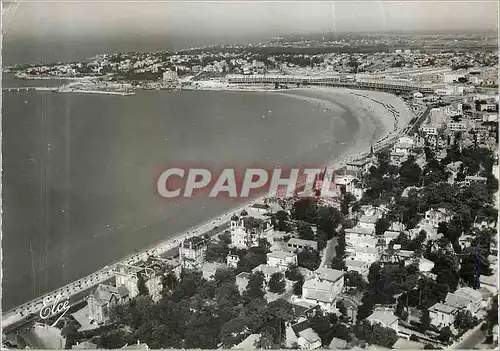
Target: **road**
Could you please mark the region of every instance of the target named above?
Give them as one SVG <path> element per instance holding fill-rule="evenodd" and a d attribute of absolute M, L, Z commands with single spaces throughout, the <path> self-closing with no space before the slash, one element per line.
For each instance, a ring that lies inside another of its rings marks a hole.
<path fill-rule="evenodd" d="M 336 255 L 335 249 L 337 245 L 337 238 L 335 237 L 333 238 L 327 242 L 327 245 L 323 251 L 321 265 L 320 263 L 320 268 L 322 268 L 326 266 L 326 268 L 330 268 L 331 266 L 331 262 L 332 258 Z"/>
<path fill-rule="evenodd" d="M 486 335 L 481 329 L 481 324 L 470 330 L 463 335 L 460 340 L 451 346 L 451 349 L 469 349 L 469 350 L 474 348 L 481 343 L 486 339 Z"/>

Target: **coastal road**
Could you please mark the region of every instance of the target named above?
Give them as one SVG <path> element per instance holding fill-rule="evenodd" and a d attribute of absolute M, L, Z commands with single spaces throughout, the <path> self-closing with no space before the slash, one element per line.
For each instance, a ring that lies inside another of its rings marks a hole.
<path fill-rule="evenodd" d="M 485 332 L 481 330 L 481 323 L 479 325 L 472 329 L 466 332 L 455 344 L 451 346 L 451 349 L 472 349 L 484 341 L 486 338 Z"/>
<path fill-rule="evenodd" d="M 337 238 L 335 237 L 333 238 L 327 242 L 327 245 L 323 251 L 321 265 L 320 263 L 320 268 L 322 268 L 326 266 L 326 268 L 330 268 L 331 266 L 331 261 L 333 257 L 334 257 L 336 253 L 335 251 L 337 244 Z"/>

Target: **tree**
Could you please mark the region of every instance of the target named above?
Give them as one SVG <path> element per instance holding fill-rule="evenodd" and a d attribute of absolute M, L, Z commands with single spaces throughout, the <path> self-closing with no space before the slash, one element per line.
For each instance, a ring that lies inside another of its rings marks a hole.
<path fill-rule="evenodd" d="M 312 329 L 316 332 L 321 339 L 323 345 L 329 344 L 332 338 L 331 333 L 331 324 L 329 319 L 321 313 L 316 313 L 310 320 L 310 324 Z"/>
<path fill-rule="evenodd" d="M 316 218 L 317 204 L 317 200 L 310 198 L 304 198 L 295 202 L 292 207 L 291 212 L 292 219 L 304 221 L 310 223 L 314 223 Z"/>
<path fill-rule="evenodd" d="M 209 244 L 205 253 L 205 260 L 209 262 L 224 262 L 226 258 L 230 251 L 229 246 L 231 243 L 231 237 L 229 232 L 226 232 L 219 235 L 219 241 L 214 243 Z"/>
<path fill-rule="evenodd" d="M 293 287 L 293 291 L 294 295 L 301 296 L 302 296 L 302 287 L 304 283 L 304 277 L 301 275 L 299 279 L 294 283 Z"/>
<path fill-rule="evenodd" d="M 302 275 L 299 270 L 297 265 L 289 265 L 285 273 L 286 278 L 292 281 L 296 281 L 299 280 Z"/>
<path fill-rule="evenodd" d="M 342 302 L 344 301 L 338 301 L 336 305 L 336 306 L 339 311 L 343 316 L 347 316 L 347 309 L 344 303 Z"/>
<path fill-rule="evenodd" d="M 307 223 L 300 220 L 297 224 L 297 231 L 300 238 L 300 239 L 307 240 L 314 240 L 314 233 L 312 229 L 310 224 Z"/>
<path fill-rule="evenodd" d="M 398 339 L 398 335 L 393 329 L 384 327 L 379 324 L 371 324 L 366 321 L 362 321 L 356 325 L 355 329 L 355 333 L 356 337 L 369 343 L 391 348 Z"/>
<path fill-rule="evenodd" d="M 236 344 L 237 344 L 244 340 L 246 333 L 247 329 L 246 324 L 249 321 L 243 316 L 237 316 L 222 325 L 220 338 L 222 343 L 225 348 L 230 348 Z"/>
<path fill-rule="evenodd" d="M 279 294 L 283 294 L 285 292 L 285 288 L 286 284 L 282 273 L 278 272 L 272 275 L 270 279 L 268 284 L 269 290 L 273 293 Z"/>
<path fill-rule="evenodd" d="M 380 235 L 384 234 L 384 232 L 388 230 L 390 226 L 390 223 L 388 219 L 384 216 L 376 221 L 375 227 L 375 231 L 376 235 Z"/>
<path fill-rule="evenodd" d="M 326 233 L 327 239 L 331 239 L 335 234 L 335 230 L 339 224 L 341 220 L 342 216 L 338 210 L 330 206 L 320 206 L 317 210 L 315 222 L 317 225 L 319 231 Z"/>
<path fill-rule="evenodd" d="M 363 291 L 366 289 L 367 283 L 362 276 L 358 272 L 354 271 L 348 271 L 345 275 L 345 285 L 350 287 L 354 287 L 361 291 Z"/>
<path fill-rule="evenodd" d="M 250 299 L 256 299 L 263 298 L 265 294 L 263 290 L 264 278 L 264 274 L 261 272 L 251 273 L 245 293 L 245 296 Z"/>
<path fill-rule="evenodd" d="M 403 162 L 400 168 L 399 173 L 400 177 L 399 181 L 400 181 L 403 187 L 416 186 L 420 184 L 420 180 L 422 171 L 420 167 L 415 163 L 414 157 L 410 156 L 407 161 Z"/>
<path fill-rule="evenodd" d="M 454 325 L 455 327 L 461 334 L 474 327 L 479 324 L 479 319 L 478 321 L 477 317 L 473 316 L 471 312 L 467 310 L 463 310 L 458 312 L 455 318 Z"/>
<path fill-rule="evenodd" d="M 137 281 L 138 294 L 141 295 L 145 296 L 149 296 L 149 291 L 146 285 L 146 282 L 142 274 L 143 273 L 137 273 L 138 280 Z"/>
<path fill-rule="evenodd" d="M 448 343 L 451 337 L 452 337 L 452 333 L 449 327 L 446 327 L 442 329 L 439 334 L 438 339 L 444 343 Z"/>
<path fill-rule="evenodd" d="M 346 270 L 347 268 L 344 259 L 341 258 L 337 256 L 334 256 L 332 259 L 331 267 L 332 269 L 341 270 Z"/>
<path fill-rule="evenodd" d="M 372 299 L 365 299 L 362 304 L 358 306 L 357 315 L 357 319 L 359 320 L 363 320 L 370 316 L 374 311 L 374 307 L 375 305 Z"/>
<path fill-rule="evenodd" d="M 430 320 L 430 315 L 428 309 L 424 309 L 422 312 L 420 320 L 420 330 L 422 333 L 426 331 L 430 328 L 431 318 Z"/>
<path fill-rule="evenodd" d="M 162 286 L 162 290 L 161 294 L 163 298 L 164 297 L 168 296 L 170 292 L 174 289 L 177 283 L 177 278 L 175 274 L 171 269 L 167 273 L 162 276 L 162 282 L 161 280 Z"/>
<path fill-rule="evenodd" d="M 276 230 L 281 231 L 290 232 L 291 228 L 288 222 L 289 218 L 288 213 L 282 210 L 279 210 L 272 218 L 272 220 L 275 220 L 273 224 Z"/>
<path fill-rule="evenodd" d="M 321 262 L 321 258 L 319 252 L 315 250 L 307 249 L 304 250 L 298 253 L 297 258 L 298 262 L 298 266 L 306 268 L 312 271 L 316 270 L 319 266 Z"/>

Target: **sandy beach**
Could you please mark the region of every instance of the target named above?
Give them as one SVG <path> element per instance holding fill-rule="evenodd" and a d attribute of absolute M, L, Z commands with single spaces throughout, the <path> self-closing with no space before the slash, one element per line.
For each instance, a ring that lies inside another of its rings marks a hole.
<path fill-rule="evenodd" d="M 286 95 L 312 103 L 329 110 L 336 111 L 339 106 L 348 110 L 359 122 L 360 128 L 349 146 L 348 150 L 338 155 L 332 156 L 331 162 L 327 166 L 339 169 L 347 161 L 356 159 L 368 153 L 371 146 L 388 140 L 392 137 L 396 137 L 409 122 L 414 117 L 403 100 L 394 95 L 386 93 L 373 91 L 361 91 L 339 88 L 313 87 L 305 88 L 290 89 L 279 91 L 268 91 L 269 93 Z M 265 197 L 261 197 L 201 224 L 196 225 L 174 237 L 168 239 L 141 253 L 132 255 L 123 261 L 131 264 L 142 260 L 151 255 L 160 255 L 179 245 L 182 241 L 194 236 L 201 235 L 206 232 L 229 221 L 232 215 L 250 207 L 255 203 L 263 201 Z M 255 92 L 264 90 L 256 88 Z"/>
<path fill-rule="evenodd" d="M 351 115 L 358 120 L 360 126 L 355 136 L 343 152 L 332 156 L 329 166 L 339 170 L 345 161 L 358 158 L 361 154 L 369 152 L 371 146 L 396 136 L 413 117 L 411 113 L 403 101 L 394 95 L 379 92 L 352 90 L 337 88 L 312 87 L 314 88 L 305 88 L 289 89 L 282 91 L 266 91 L 270 94 L 283 94 L 310 103 L 313 108 L 320 108 L 332 112 L 332 119 L 340 108 L 348 110 Z M 106 280 L 112 275 L 114 265 L 118 263 L 133 264 L 145 259 L 151 255 L 160 255 L 178 246 L 180 242 L 194 236 L 202 235 L 215 227 L 228 222 L 233 214 L 239 212 L 257 202 L 262 201 L 260 198 L 221 214 L 203 223 L 194 225 L 193 227 L 137 253 L 132 254 L 89 275 L 56 291 L 65 295 L 73 295 L 81 289 L 78 284 L 84 282 L 87 289 L 89 284 L 97 284 Z M 41 304 L 41 299 L 36 299 L 39 301 L 30 304 L 30 312 L 35 312 Z M 46 295 L 54 295 L 53 292 Z"/>

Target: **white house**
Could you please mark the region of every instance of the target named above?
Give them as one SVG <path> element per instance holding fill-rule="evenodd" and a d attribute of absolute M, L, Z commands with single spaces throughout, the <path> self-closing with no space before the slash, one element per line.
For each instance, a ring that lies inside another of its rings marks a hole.
<path fill-rule="evenodd" d="M 334 303 L 337 296 L 334 292 L 334 284 L 330 282 L 322 282 L 318 279 L 314 278 L 304 282 L 302 289 L 302 298 L 308 302 L 312 304 L 319 305 L 322 310 L 328 312 L 333 312 L 335 308 L 335 304 Z"/>
<path fill-rule="evenodd" d="M 465 299 L 469 302 L 466 306 L 466 307 L 473 315 L 477 313 L 479 311 L 482 301 L 482 294 L 477 290 L 475 290 L 469 287 L 464 287 L 457 289 L 453 294 L 453 295 L 461 297 Z"/>
<path fill-rule="evenodd" d="M 262 272 L 264 275 L 265 281 L 268 282 L 273 274 L 278 273 L 282 273 L 282 269 L 280 267 L 267 265 L 265 264 L 261 264 L 253 269 L 251 273 Z"/>
<path fill-rule="evenodd" d="M 347 271 L 353 271 L 357 272 L 361 275 L 363 276 L 367 276 L 369 271 L 370 263 L 364 261 L 352 259 L 346 259 L 345 262 L 347 269 Z"/>
<path fill-rule="evenodd" d="M 398 333 L 399 332 L 398 321 L 398 317 L 394 315 L 394 313 L 390 311 L 389 311 L 377 310 L 379 311 L 374 311 L 366 320 L 372 324 L 376 323 L 381 325 L 383 327 L 392 329 Z"/>
<path fill-rule="evenodd" d="M 425 212 L 425 220 L 424 218 L 425 223 L 430 225 L 435 228 L 438 228 L 438 224 L 441 222 L 448 222 L 452 217 L 448 212 L 446 209 L 440 208 L 436 210 L 435 209 L 431 209 Z"/>
<path fill-rule="evenodd" d="M 340 193 L 342 188 L 345 188 L 346 192 L 353 193 L 354 193 L 356 176 L 355 178 L 353 175 L 345 175 L 341 176 L 336 176 L 335 179 L 335 186 L 337 190 L 337 193 L 341 194 Z"/>
<path fill-rule="evenodd" d="M 383 235 L 384 241 L 386 246 L 388 246 L 391 241 L 397 238 L 400 234 L 400 232 L 392 231 L 388 231 L 390 230 L 386 231 L 385 231 Z"/>
<path fill-rule="evenodd" d="M 229 267 L 236 268 L 237 268 L 238 263 L 240 260 L 238 255 L 232 254 L 228 254 L 228 255 L 226 258 L 226 263 Z"/>
<path fill-rule="evenodd" d="M 452 326 L 454 322 L 459 309 L 442 303 L 437 303 L 429 308 L 430 324 L 440 329 Z"/>
<path fill-rule="evenodd" d="M 355 260 L 364 261 L 369 263 L 373 263 L 379 260 L 380 256 L 380 253 L 377 247 L 356 247 L 354 250 L 353 255 Z"/>
<path fill-rule="evenodd" d="M 236 276 L 235 283 L 237 286 L 240 293 L 241 295 L 245 291 L 249 281 L 250 277 L 251 274 L 247 272 L 241 272 Z"/>
<path fill-rule="evenodd" d="M 333 291 L 336 294 L 340 294 L 344 286 L 344 280 L 345 272 L 343 271 L 333 269 L 329 268 L 318 268 L 314 273 L 315 277 L 322 282 L 328 282 L 334 284 Z"/>
<path fill-rule="evenodd" d="M 128 265 L 119 263 L 114 266 L 113 272 L 115 276 L 115 282 L 116 286 L 123 286 L 129 291 L 129 298 L 135 298 L 139 293 L 138 286 L 139 274 L 143 277 L 146 286 L 152 299 L 157 302 L 161 297 L 162 284 L 161 281 L 161 275 L 157 274 L 154 268 Z"/>
<path fill-rule="evenodd" d="M 361 227 L 357 226 L 357 227 L 345 229 L 345 234 L 346 246 L 349 247 L 365 246 L 369 246 L 373 245 L 374 233 L 375 233 L 374 229 Z"/>
<path fill-rule="evenodd" d="M 287 269 L 291 264 L 297 265 L 297 256 L 295 253 L 291 252 L 278 251 L 274 251 L 267 254 L 267 265 L 277 267 L 279 268 L 283 271 Z"/>
<path fill-rule="evenodd" d="M 180 243 L 179 249 L 179 257 L 181 264 L 183 268 L 193 269 L 197 269 L 201 267 L 204 261 L 205 253 L 207 249 L 207 241 L 203 238 L 197 237 L 192 237 Z"/>
<path fill-rule="evenodd" d="M 255 217 L 253 216 L 245 217 L 247 216 L 239 217 L 235 215 L 232 217 L 230 223 L 231 247 L 242 249 L 258 246 L 259 239 L 264 238 L 268 238 L 272 236 L 271 234 L 273 230 L 269 218 L 262 219 L 259 211 L 254 209 Z M 262 221 L 262 226 L 254 228 L 246 228 L 245 224 L 245 220 L 252 217 Z"/>
<path fill-rule="evenodd" d="M 296 323 L 292 324 L 288 324 L 285 332 L 286 338 L 286 346 L 290 348 L 296 343 L 298 344 L 301 349 L 311 350 L 320 348 L 322 344 L 320 337 L 318 336 L 310 326 L 309 321 L 305 317 L 301 317 Z"/>
<path fill-rule="evenodd" d="M 379 216 L 377 215 L 364 215 L 359 219 L 358 224 L 358 226 L 362 228 L 365 228 L 375 230 L 375 226 L 376 222 L 379 218 Z"/>

